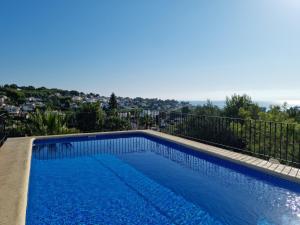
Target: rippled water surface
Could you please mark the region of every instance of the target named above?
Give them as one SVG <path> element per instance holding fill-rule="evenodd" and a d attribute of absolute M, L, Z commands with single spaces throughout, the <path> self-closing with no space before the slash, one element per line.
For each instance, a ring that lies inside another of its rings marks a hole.
<path fill-rule="evenodd" d="M 109 135 L 90 138 L 69 138 L 35 142 L 32 158 L 27 213 L 27 224 L 132 224 L 235 224 L 240 225 L 247 224 L 251 225 L 256 224 L 266 225 L 271 224 L 280 224 L 287 225 L 300 224 L 300 186 L 223 160 L 192 151 L 184 147 L 145 135 L 123 135 L 113 136 Z"/>

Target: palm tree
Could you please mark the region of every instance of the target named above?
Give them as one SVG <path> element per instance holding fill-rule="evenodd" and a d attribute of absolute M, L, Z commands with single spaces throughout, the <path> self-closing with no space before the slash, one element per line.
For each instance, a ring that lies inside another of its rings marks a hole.
<path fill-rule="evenodd" d="M 65 116 L 57 113 L 52 112 L 47 110 L 44 112 L 37 110 L 36 112 L 32 113 L 29 117 L 28 129 L 30 130 L 32 135 L 48 135 L 61 134 L 70 133 L 74 130 L 67 128 L 66 123 Z"/>

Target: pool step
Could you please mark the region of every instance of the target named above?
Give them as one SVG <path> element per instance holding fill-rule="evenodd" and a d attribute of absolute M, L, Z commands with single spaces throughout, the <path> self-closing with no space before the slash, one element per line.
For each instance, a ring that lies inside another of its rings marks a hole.
<path fill-rule="evenodd" d="M 212 224 L 217 225 L 221 223 L 211 216 L 201 208 L 186 200 L 169 189 L 157 183 L 151 179 L 147 177 L 129 165 L 114 156 L 108 155 L 101 155 L 93 157 L 96 160 L 118 177 L 122 182 L 128 186 L 139 195 L 147 201 L 153 206 L 161 213 L 167 217 L 176 224 L 204 224 L 208 225 Z"/>

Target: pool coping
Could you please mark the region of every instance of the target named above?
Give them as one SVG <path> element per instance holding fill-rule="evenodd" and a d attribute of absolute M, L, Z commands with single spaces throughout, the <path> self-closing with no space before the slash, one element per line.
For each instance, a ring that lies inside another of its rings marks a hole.
<path fill-rule="evenodd" d="M 142 133 L 176 143 L 207 154 L 212 155 L 218 158 L 223 159 L 279 177 L 300 184 L 300 169 L 280 164 L 270 162 L 254 157 L 213 146 L 197 142 L 183 138 L 151 130 L 134 130 L 130 131 L 120 131 L 106 132 L 86 133 L 62 135 L 43 136 L 14 138 L 9 138 L 0 149 L 0 225 L 24 225 L 26 221 L 26 215 L 27 199 L 31 159 L 31 153 L 33 141 L 37 139 L 48 139 L 64 137 L 82 137 L 92 135 L 118 134 L 125 133 Z"/>

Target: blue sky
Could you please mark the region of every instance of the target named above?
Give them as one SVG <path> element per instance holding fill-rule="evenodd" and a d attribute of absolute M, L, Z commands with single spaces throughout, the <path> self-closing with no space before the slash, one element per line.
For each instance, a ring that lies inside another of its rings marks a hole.
<path fill-rule="evenodd" d="M 25 1 L 3 0 L 0 4 L 0 83 L 16 83 L 20 85 L 30 85 L 74 89 L 86 92 L 95 92 L 108 96 L 112 91 L 121 96 L 134 96 L 198 100 L 209 99 L 220 100 L 234 93 L 247 93 L 257 100 L 300 100 L 300 2 L 296 0 L 189 0 L 185 1 L 179 0 L 108 0 L 77 0 Z"/>

